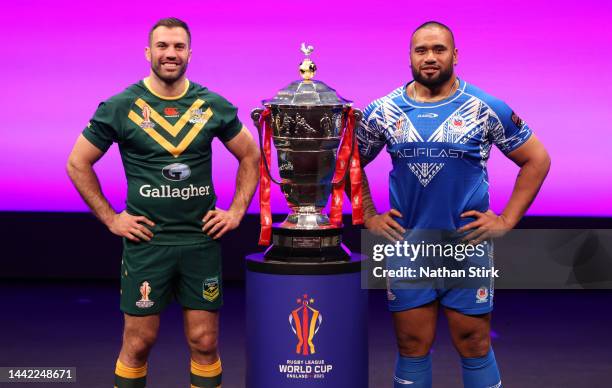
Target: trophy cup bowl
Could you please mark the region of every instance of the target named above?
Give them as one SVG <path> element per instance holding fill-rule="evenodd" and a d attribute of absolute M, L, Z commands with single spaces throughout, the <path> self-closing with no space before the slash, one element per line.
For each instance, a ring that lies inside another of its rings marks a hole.
<path fill-rule="evenodd" d="M 258 128 L 265 169 L 271 180 L 279 185 L 286 199 L 291 212 L 282 223 L 274 225 L 272 229 L 272 245 L 266 253 L 266 258 L 287 261 L 315 261 L 348 260 L 351 254 L 341 242 L 342 226 L 331 222 L 329 216 L 323 212 L 331 194 L 336 168 L 338 152 L 350 114 L 354 115 L 355 122 L 360 122 L 362 112 L 351 108 L 351 101 L 345 100 L 323 82 L 311 79 L 317 67 L 307 57 L 300 66 L 303 79 L 292 83 L 278 92 L 274 98 L 264 100 L 263 104 L 269 111 L 264 123 L 271 129 L 271 135 L 277 154 L 279 180 L 274 178 L 264 154 L 261 121 L 264 110 L 259 108 L 253 110 L 251 116 Z M 349 141 L 352 147 L 356 147 L 354 133 Z"/>

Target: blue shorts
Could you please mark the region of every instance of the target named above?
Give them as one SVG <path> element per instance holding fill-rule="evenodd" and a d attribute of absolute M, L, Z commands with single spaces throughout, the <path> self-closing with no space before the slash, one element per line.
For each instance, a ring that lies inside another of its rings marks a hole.
<path fill-rule="evenodd" d="M 493 308 L 494 284 L 494 277 L 486 271 L 494 269 L 493 262 L 493 244 L 489 240 L 483 247 L 481 254 L 460 260 L 446 257 L 436 257 L 411 261 L 404 258 L 395 258 L 387 262 L 387 269 L 411 268 L 418 273 L 422 267 L 438 270 L 444 268 L 449 273 L 459 273 L 463 272 L 467 276 L 455 278 L 451 276 L 443 277 L 418 276 L 414 278 L 388 279 L 387 284 L 388 309 L 394 312 L 408 310 L 439 300 L 441 305 L 467 315 L 477 315 L 491 312 Z M 479 269 L 478 276 L 470 277 L 471 269 Z"/>
<path fill-rule="evenodd" d="M 489 285 L 484 285 L 477 289 L 462 288 L 448 289 L 392 289 L 387 291 L 388 303 L 389 310 L 393 312 L 403 311 L 419 307 L 439 299 L 441 305 L 467 315 L 476 315 L 490 313 L 493 309 L 493 299 L 494 289 L 492 281 Z"/>

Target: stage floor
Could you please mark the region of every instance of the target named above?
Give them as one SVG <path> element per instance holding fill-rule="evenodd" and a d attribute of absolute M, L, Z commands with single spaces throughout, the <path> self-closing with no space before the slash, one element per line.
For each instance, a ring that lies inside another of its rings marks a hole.
<path fill-rule="evenodd" d="M 590 387 L 610 386 L 612 379 L 612 291 L 518 291 L 498 290 L 495 294 L 495 309 L 493 317 L 493 342 L 505 387 L 535 388 Z M 112 386 L 114 365 L 120 345 L 122 316 L 118 309 L 119 293 L 118 282 L 61 283 L 1 281 L 0 296 L 3 311 L 0 321 L 0 366 L 48 366 L 77 368 L 77 383 L 64 386 L 96 388 Z M 183 334 L 181 310 L 175 303 L 162 316 L 160 334 L 149 361 L 148 387 L 155 388 L 189 387 L 189 358 Z M 220 343 L 223 363 L 224 388 L 244 387 L 245 359 L 244 286 L 230 283 L 225 289 L 225 306 L 222 311 Z M 379 290 L 370 293 L 369 337 L 370 357 L 370 387 L 390 387 L 396 352 L 390 317 L 386 309 L 385 294 Z M 461 377 L 459 359 L 450 341 L 445 319 L 441 316 L 433 352 L 434 387 L 461 387 Z M 45 384 L 18 384 L 20 388 L 30 386 L 41 387 Z M 14 388 L 17 384 L 1 385 Z M 47 384 L 60 387 L 64 384 Z"/>

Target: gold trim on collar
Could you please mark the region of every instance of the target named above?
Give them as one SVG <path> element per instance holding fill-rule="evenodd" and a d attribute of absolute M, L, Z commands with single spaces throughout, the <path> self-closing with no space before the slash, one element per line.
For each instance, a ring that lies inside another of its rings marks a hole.
<path fill-rule="evenodd" d="M 147 77 L 143 79 L 143 83 L 148 91 L 155 96 L 161 99 L 166 100 L 176 100 L 181 98 L 185 96 L 185 95 L 189 89 L 190 83 L 188 79 L 185 79 L 185 89 L 180 95 L 176 96 L 164 96 L 159 94 L 152 90 L 150 86 L 149 77 Z"/>

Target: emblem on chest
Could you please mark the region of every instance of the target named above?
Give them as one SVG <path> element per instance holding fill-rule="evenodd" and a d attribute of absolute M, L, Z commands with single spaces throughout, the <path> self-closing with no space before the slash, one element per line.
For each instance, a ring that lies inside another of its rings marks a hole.
<path fill-rule="evenodd" d="M 190 109 L 190 114 L 189 123 L 194 124 L 201 124 L 207 120 L 204 115 L 204 112 L 200 109 L 192 109 L 191 111 Z"/>
<path fill-rule="evenodd" d="M 454 115 L 449 119 L 448 124 L 448 130 L 449 134 L 453 137 L 459 136 L 463 134 L 466 128 L 466 122 L 464 118 L 462 116 L 458 115 Z"/>
<path fill-rule="evenodd" d="M 165 107 L 163 111 L 164 113 L 164 117 L 169 118 L 174 118 L 179 117 L 179 109 L 175 107 L 171 107 L 167 106 L 169 107 Z"/>
<path fill-rule="evenodd" d="M 144 106 L 142 110 L 143 119 L 141 123 L 140 122 L 140 127 L 143 129 L 149 129 L 154 128 L 155 124 L 151 121 L 150 116 L 150 109 L 148 106 Z"/>
<path fill-rule="evenodd" d="M 140 98 L 135 101 L 135 107 L 129 112 L 128 117 L 131 121 L 137 125 L 163 148 L 175 157 L 180 156 L 185 150 L 195 139 L 213 115 L 211 108 L 201 109 L 206 101 L 199 99 L 195 100 L 189 109 L 173 124 L 169 123 L 166 119 L 146 102 Z M 172 108 L 169 112 L 167 106 L 163 114 L 171 113 L 178 115 L 178 108 Z"/>
<path fill-rule="evenodd" d="M 452 127 L 457 129 L 462 128 L 465 126 L 465 121 L 462 116 L 458 115 L 456 115 L 451 118 L 450 123 Z"/>

